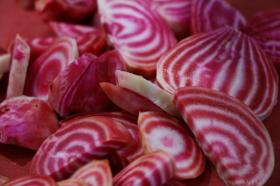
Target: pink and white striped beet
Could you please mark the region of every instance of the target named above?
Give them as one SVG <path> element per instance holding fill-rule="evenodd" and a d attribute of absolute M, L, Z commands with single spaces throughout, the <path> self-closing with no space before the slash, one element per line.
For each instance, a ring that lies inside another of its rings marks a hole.
<path fill-rule="evenodd" d="M 223 27 L 229 26 L 237 30 L 240 30 L 244 28 L 246 23 L 246 19 L 243 16 L 239 10 L 230 5 L 226 0 L 192 0 L 191 23 L 191 29 L 193 34 L 210 31 Z"/>
<path fill-rule="evenodd" d="M 166 21 L 169 26 L 176 34 L 179 38 L 183 38 L 187 36 L 189 34 L 190 26 L 191 8 L 192 0 L 150 0 L 152 4 L 153 10 L 158 12 L 162 18 Z"/>
<path fill-rule="evenodd" d="M 280 11 L 279 9 L 277 10 L 271 10 L 267 11 L 257 12 L 253 18 L 249 21 L 247 30 L 248 34 L 258 40 L 258 42 L 265 51 L 270 58 L 277 69 L 279 72 L 280 70 Z"/>
<path fill-rule="evenodd" d="M 278 88 L 278 76 L 273 66 L 262 49 L 258 45 L 255 40 L 242 33 L 228 27 L 205 33 L 197 34 L 183 40 L 173 49 L 166 55 L 162 57 L 158 65 L 157 76 L 157 80 L 164 89 L 172 93 L 178 88 L 188 86 L 198 86 L 212 89 L 220 91 L 237 98 L 249 106 L 255 113 L 259 117 L 263 119 L 268 116 L 277 102 Z"/>
<path fill-rule="evenodd" d="M 8 99 L 7 99 L 0 104 L 0 142 L 6 144 L 11 144 L 35 150 L 39 148 L 39 147 L 46 138 L 57 130 L 59 126 L 57 118 L 55 113 L 53 109 L 45 102 L 37 98 L 31 97 L 22 96 L 18 96 Z"/>
<path fill-rule="evenodd" d="M 59 73 L 65 69 L 67 65 L 74 61 L 78 55 L 77 44 L 75 40 L 71 38 L 67 37 L 61 37 L 54 42 L 43 54 L 38 57 L 34 63 L 32 63 L 28 71 L 27 83 L 26 90 L 27 95 L 30 95 L 38 97 L 42 99 L 47 100 L 48 96 L 49 85 Z"/>
<path fill-rule="evenodd" d="M 46 38 L 36 37 L 38 38 L 34 38 L 28 41 L 28 43 L 31 49 L 31 56 L 36 59 L 39 56 L 48 49 L 49 49 L 50 46 L 55 42 L 55 38 L 53 37 L 44 37 Z"/>
<path fill-rule="evenodd" d="M 151 9 L 150 3 L 148 1 L 134 0 L 98 0 L 98 5 L 101 22 L 104 26 L 107 32 L 109 40 L 124 59 L 129 68 L 130 71 L 147 76 L 155 75 L 157 60 L 176 44 L 176 40 L 172 32 L 165 22 L 158 13 Z"/>
<path fill-rule="evenodd" d="M 2 186 L 32 186 L 30 185 L 37 186 L 56 186 L 56 184 L 54 180 L 50 177 L 44 176 L 37 176 L 34 175 L 30 176 L 26 176 L 22 177 L 12 180 Z"/>
<path fill-rule="evenodd" d="M 187 124 L 195 136 L 202 149 L 206 155 L 212 162 L 216 168 L 218 175 L 222 178 L 226 185 L 251 186 L 259 186 L 264 185 L 269 178 L 274 168 L 274 153 L 271 139 L 267 130 L 264 125 L 247 106 L 238 100 L 223 93 L 208 89 L 197 87 L 187 87 L 179 89 L 175 94 L 174 102 Z"/>
<path fill-rule="evenodd" d="M 51 176 L 57 180 L 60 180 L 69 176 L 84 164 L 89 162 L 94 158 L 100 158 L 105 156 L 113 150 L 116 150 L 125 147 L 130 142 L 131 138 L 129 132 L 123 125 L 109 117 L 101 116 L 87 116 L 83 117 L 79 117 L 71 119 L 61 123 L 61 127 L 42 144 L 33 158 L 31 165 L 31 173 L 41 175 Z"/>
<path fill-rule="evenodd" d="M 25 82 L 27 74 L 27 70 L 29 65 L 30 53 L 30 48 L 28 44 L 18 35 L 17 35 L 15 39 L 15 40 L 12 53 L 10 66 L 9 79 L 7 91 L 7 98 L 9 98 L 22 95 L 24 90 Z"/>
<path fill-rule="evenodd" d="M 107 47 L 106 35 L 105 34 L 104 29 L 100 28 L 96 28 L 88 26 L 72 24 L 59 22 L 52 22 L 51 21 L 50 26 L 54 32 L 58 37 L 67 36 L 72 37 L 76 39 L 78 45 L 79 53 L 82 54 L 87 52 L 92 53 L 96 55 L 98 55 L 105 51 Z"/>
<path fill-rule="evenodd" d="M 175 171 L 175 176 L 180 179 L 188 179 L 198 177 L 203 171 L 205 167 L 205 160 L 203 155 L 199 148 L 188 132 L 182 127 L 179 125 L 183 125 L 178 120 L 164 113 L 156 112 L 143 112 L 139 114 L 138 120 L 138 124 L 143 144 L 146 152 L 153 152 L 159 150 L 161 150 L 169 154 L 174 158 L 176 170 Z"/>
<path fill-rule="evenodd" d="M 174 171 L 174 161 L 171 156 L 164 152 L 158 151 L 142 156 L 131 163 L 115 176 L 113 179 L 114 186 L 122 186 L 126 185 L 133 186 L 160 186 L 164 184 L 173 177 Z"/>
<path fill-rule="evenodd" d="M 112 186 L 112 175 L 110 167 L 108 160 L 93 160 L 76 171 L 71 177 L 71 179 L 79 179 L 84 181 L 87 185 L 88 186 Z"/>
<path fill-rule="evenodd" d="M 101 82 L 106 82 L 115 83 L 115 70 L 124 70 L 125 68 L 124 64 L 121 58 L 116 51 L 108 51 L 97 58 L 96 56 L 89 54 L 85 54 L 80 57 L 72 63 L 65 68 L 55 79 L 50 86 L 49 93 L 49 97 L 48 101 L 57 112 L 63 117 L 68 116 L 75 114 L 95 112 L 95 113 L 104 111 L 110 105 L 110 101 L 102 90 L 99 84 Z"/>

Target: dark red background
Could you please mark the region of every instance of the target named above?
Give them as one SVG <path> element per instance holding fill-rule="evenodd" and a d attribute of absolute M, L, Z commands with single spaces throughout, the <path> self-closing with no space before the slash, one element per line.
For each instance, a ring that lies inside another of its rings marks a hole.
<path fill-rule="evenodd" d="M 24 11 L 19 4 L 16 3 L 16 0 L 0 0 L 0 48 L 7 48 L 11 40 L 13 40 L 17 32 L 27 39 L 39 36 L 48 36 L 51 32 L 47 26 L 42 20 L 39 14 L 32 12 Z M 0 174 L 12 178 L 19 176 L 28 174 L 28 168 L 30 160 L 34 152 L 15 147 L 3 145 L 0 144 Z M 279 124 L 280 116 L 280 102 L 274 109 L 270 117 L 264 121 L 273 141 L 276 160 L 275 168 L 272 176 L 266 185 L 269 186 L 280 186 L 280 122 Z M 248 18 L 257 11 L 274 8 L 280 8 L 280 0 L 275 0 L 229 0 L 232 4 L 243 12 Z M 212 169 L 207 171 L 198 179 L 186 182 L 187 185 L 206 186 L 219 186 L 223 184 L 218 178 L 214 170 Z M 25 0 L 17 0 L 21 2 Z"/>

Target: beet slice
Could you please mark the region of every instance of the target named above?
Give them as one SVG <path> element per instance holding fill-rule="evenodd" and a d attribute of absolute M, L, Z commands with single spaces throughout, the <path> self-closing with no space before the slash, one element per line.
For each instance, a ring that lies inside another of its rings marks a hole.
<path fill-rule="evenodd" d="M 178 113 L 172 101 L 173 97 L 172 95 L 165 91 L 149 81 L 138 75 L 135 75 L 131 73 L 122 71 L 116 71 L 116 72 L 117 83 L 120 87 L 128 89 L 144 97 L 152 102 L 163 110 L 171 115 L 177 116 L 179 114 Z"/>
<path fill-rule="evenodd" d="M 14 44 L 11 60 L 9 78 L 8 86 L 7 91 L 7 98 L 9 98 L 22 95 L 24 90 L 25 83 L 27 71 L 29 63 L 30 55 L 30 48 L 26 42 L 18 35 L 17 34 Z"/>
<path fill-rule="evenodd" d="M 149 0 L 152 1 L 152 5 L 153 9 L 159 13 L 162 18 L 166 21 L 170 28 L 171 28 L 178 38 L 185 38 L 190 33 L 190 29 L 192 0 Z"/>
<path fill-rule="evenodd" d="M 125 147 L 130 142 L 131 138 L 129 132 L 123 125 L 109 117 L 101 116 L 86 116 L 84 117 L 78 117 L 61 123 L 62 126 L 42 144 L 32 160 L 31 167 L 31 173 L 41 175 L 51 176 L 57 180 L 60 180 L 69 176 L 84 164 L 89 162 L 94 158 L 101 158 L 107 155 L 113 150 L 116 150 Z"/>
<path fill-rule="evenodd" d="M 176 40 L 171 30 L 157 12 L 152 10 L 150 4 L 146 1 L 137 0 L 131 1 L 126 1 L 98 0 L 98 6 L 101 22 L 104 25 L 108 35 L 109 40 L 124 59 L 130 71 L 147 76 L 151 76 L 155 75 L 156 69 L 156 65 L 160 57 L 164 54 L 176 44 Z"/>
<path fill-rule="evenodd" d="M 96 28 L 88 26 L 71 24 L 59 22 L 52 22 L 51 21 L 50 26 L 56 35 L 61 37 L 62 36 L 67 36 L 75 38 L 77 42 L 80 54 L 87 53 L 91 53 L 97 55 L 98 55 L 105 51 L 107 47 L 107 44 L 106 37 L 104 29 L 100 28 Z"/>
<path fill-rule="evenodd" d="M 50 87 L 49 96 L 49 102 L 57 112 L 62 116 L 68 116 L 72 114 L 86 113 L 95 112 L 102 112 L 110 105 L 110 101 L 102 90 L 98 83 L 103 82 L 108 82 L 115 83 L 115 74 L 114 76 L 116 70 L 122 70 L 125 68 L 121 58 L 115 51 L 110 51 L 105 53 L 98 58 L 95 56 L 89 54 L 85 54 L 75 61 L 69 65 L 67 67 L 62 73 L 58 75 L 52 83 Z"/>
<path fill-rule="evenodd" d="M 159 151 L 160 152 L 155 152 L 142 156 L 134 161 L 126 167 L 113 178 L 113 180 L 114 186 L 132 185 L 147 186 L 160 186 L 167 182 L 169 179 L 173 177 L 174 169 L 174 163 L 172 157 L 167 154 L 163 152 Z"/>
<path fill-rule="evenodd" d="M 58 186 L 88 186 L 83 180 L 77 179 L 69 179 L 65 180 L 58 182 L 57 183 Z"/>
<path fill-rule="evenodd" d="M 108 83 L 102 82 L 104 83 L 100 83 L 100 85 L 102 89 L 112 102 L 117 105 L 117 106 L 130 113 L 137 116 L 139 112 L 146 111 L 161 111 L 163 110 L 149 100 L 142 96 L 127 89 L 123 88 L 120 87 L 110 83 Z"/>
<path fill-rule="evenodd" d="M 59 73 L 65 69 L 67 65 L 71 63 L 77 58 L 78 54 L 77 45 L 75 40 L 71 38 L 67 37 L 61 37 L 54 42 L 49 48 L 49 49 L 44 52 L 30 67 L 28 73 L 27 85 L 25 89 L 26 94 L 29 95 L 38 97 L 44 100 L 48 100 L 48 92 L 50 84 Z"/>
<path fill-rule="evenodd" d="M 194 35 L 182 41 L 166 55 L 161 59 L 158 65 L 157 80 L 164 89 L 172 93 L 178 88 L 188 86 L 198 86 L 212 89 L 220 91 L 237 98 L 246 104 L 262 119 L 267 117 L 277 102 L 278 88 L 278 76 L 273 66 L 262 49 L 257 45 L 256 41 L 244 34 L 228 27 L 209 32 L 195 35 Z"/>
<path fill-rule="evenodd" d="M 248 34 L 258 40 L 258 42 L 265 51 L 270 58 L 277 69 L 279 72 L 280 70 L 280 11 L 279 9 L 277 10 L 271 10 L 267 11 L 257 12 L 249 22 L 248 24 L 248 28 L 246 29 Z"/>
<path fill-rule="evenodd" d="M 191 29 L 193 34 L 210 31 L 223 27 L 229 26 L 237 30 L 241 30 L 245 27 L 246 23 L 246 20 L 239 10 L 231 6 L 227 1 L 223 0 L 192 0 L 191 23 Z"/>
<path fill-rule="evenodd" d="M 205 160 L 203 155 L 199 148 L 188 132 L 182 127 L 179 125 L 183 125 L 179 121 L 172 117 L 164 113 L 154 112 L 143 112 L 139 114 L 138 120 L 138 124 L 142 141 L 146 152 L 152 152 L 156 151 L 161 150 L 169 154 L 174 157 L 176 167 L 175 176 L 180 179 L 186 179 L 195 178 L 199 176 L 204 170 L 205 166 Z"/>
<path fill-rule="evenodd" d="M 56 186 L 56 184 L 54 180 L 50 177 L 44 176 L 39 176 L 31 175 L 33 176 L 28 176 L 22 177 L 12 180 L 5 184 L 3 185 L 6 186 L 29 186 L 33 185 L 40 186 Z"/>
<path fill-rule="evenodd" d="M 189 127 L 195 136 L 202 149 L 206 155 L 212 162 L 215 166 L 218 174 L 222 178 L 226 185 L 243 185 L 250 186 L 263 185 L 269 179 L 274 167 L 274 153 L 272 143 L 268 132 L 263 124 L 247 106 L 238 100 L 223 93 L 208 89 L 197 87 L 185 87 L 178 90 L 175 95 L 174 102 Z"/>
<path fill-rule="evenodd" d="M 93 161 L 87 164 L 76 171 L 71 177 L 71 179 L 80 179 L 86 182 L 87 186 L 112 186 L 112 175 L 110 167 L 108 160 L 93 160 Z"/>
<path fill-rule="evenodd" d="M 46 138 L 54 132 L 55 132 L 58 127 L 58 122 L 54 110 L 45 102 L 39 99 L 30 97 L 22 96 L 7 99 L 0 104 L 0 142 L 7 144 L 14 144 L 23 147 L 36 150 Z"/>

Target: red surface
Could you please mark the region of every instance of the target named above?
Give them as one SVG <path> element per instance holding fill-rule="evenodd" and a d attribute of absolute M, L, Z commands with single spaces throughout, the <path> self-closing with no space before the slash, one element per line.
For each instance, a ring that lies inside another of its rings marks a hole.
<path fill-rule="evenodd" d="M 31 12 L 24 11 L 21 7 L 16 4 L 16 0 L 0 0 L 0 48 L 7 48 L 17 33 L 21 34 L 25 38 L 31 38 L 37 36 L 45 36 L 51 34 L 50 30 L 38 14 Z M 31 159 L 34 152 L 22 149 L 13 146 L 1 145 L 0 143 L 0 174 L 12 178 L 22 175 L 28 174 L 28 167 Z M 273 141 L 276 160 L 274 172 L 270 179 L 265 186 L 280 186 L 280 122 L 279 124 L 280 116 L 280 103 L 278 103 L 269 118 L 264 121 Z M 251 1 L 245 0 L 229 0 L 233 5 L 237 7 L 249 18 L 255 11 L 273 8 L 280 8 L 280 0 L 257 0 Z M 223 184 L 216 175 L 215 171 L 211 168 L 209 169 L 198 179 L 187 181 L 185 185 L 204 186 L 222 186 Z"/>

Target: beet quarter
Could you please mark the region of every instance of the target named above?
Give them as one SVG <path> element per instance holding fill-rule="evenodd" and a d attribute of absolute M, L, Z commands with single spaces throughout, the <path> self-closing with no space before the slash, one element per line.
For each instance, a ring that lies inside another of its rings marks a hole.
<path fill-rule="evenodd" d="M 272 143 L 268 132 L 263 124 L 247 106 L 238 100 L 223 93 L 208 89 L 196 87 L 185 87 L 178 90 L 175 95 L 174 101 L 178 109 L 189 127 L 195 136 L 202 149 L 206 155 L 213 163 L 219 175 L 227 185 L 252 186 L 259 186 L 264 185 L 269 178 L 273 170 L 274 164 L 274 153 Z"/>

